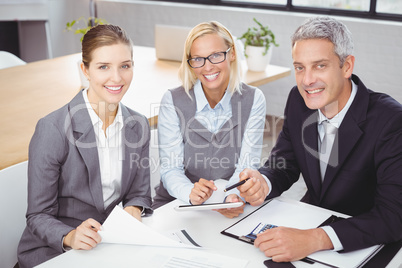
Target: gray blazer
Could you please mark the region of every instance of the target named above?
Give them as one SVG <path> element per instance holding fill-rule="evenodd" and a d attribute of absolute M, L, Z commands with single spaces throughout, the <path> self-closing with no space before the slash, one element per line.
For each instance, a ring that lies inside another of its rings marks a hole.
<path fill-rule="evenodd" d="M 105 209 L 104 205 L 95 132 L 83 99 L 82 92 L 79 92 L 70 103 L 39 120 L 29 147 L 28 182 L 28 193 L 27 226 L 22 235 L 18 249 L 18 258 L 20 267 L 32 267 L 63 253 L 62 238 L 88 218 L 93 218 L 102 224 L 115 206 L 122 201 L 124 207 L 129 206 L 144 206 L 146 214 L 152 214 L 151 205 L 150 176 L 149 164 L 149 147 L 150 131 L 148 121 L 145 117 L 121 104 L 124 125 L 122 135 L 123 150 L 121 196 Z"/>

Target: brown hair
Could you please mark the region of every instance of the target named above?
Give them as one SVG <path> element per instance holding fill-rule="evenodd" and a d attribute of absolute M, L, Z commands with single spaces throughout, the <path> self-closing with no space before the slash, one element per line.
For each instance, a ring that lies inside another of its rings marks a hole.
<path fill-rule="evenodd" d="M 133 57 L 133 44 L 131 40 L 123 29 L 118 26 L 109 24 L 107 25 L 98 25 L 90 29 L 84 36 L 82 42 L 82 60 L 85 66 L 88 68 L 90 63 L 92 60 L 92 52 L 99 47 L 108 46 L 120 43 L 125 44 L 129 46 L 131 50 L 131 57 Z"/>

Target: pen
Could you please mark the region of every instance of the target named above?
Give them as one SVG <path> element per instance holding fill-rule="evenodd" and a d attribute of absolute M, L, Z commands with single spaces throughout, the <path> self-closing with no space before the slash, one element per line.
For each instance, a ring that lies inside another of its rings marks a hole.
<path fill-rule="evenodd" d="M 226 192 L 239 186 L 244 184 L 244 183 L 250 179 L 251 178 L 247 178 L 247 179 L 241 181 L 228 187 L 225 189 L 224 188 L 224 192 Z"/>

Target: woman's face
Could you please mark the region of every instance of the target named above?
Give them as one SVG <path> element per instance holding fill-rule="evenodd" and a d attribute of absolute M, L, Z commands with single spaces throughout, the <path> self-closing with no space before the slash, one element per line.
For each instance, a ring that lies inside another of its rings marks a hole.
<path fill-rule="evenodd" d="M 201 81 L 204 91 L 218 91 L 223 93 L 226 90 L 229 83 L 230 75 L 230 65 L 233 60 L 235 60 L 235 56 L 232 49 L 226 54 L 226 60 L 222 62 L 217 64 L 213 64 L 208 60 L 205 61 L 205 65 L 199 68 L 192 68 L 193 71 L 197 78 Z M 213 54 L 218 52 L 222 52 L 227 51 L 229 47 L 225 43 L 223 38 L 216 34 L 207 34 L 196 39 L 193 43 L 191 47 L 190 52 L 191 58 L 202 57 L 207 57 Z"/>
<path fill-rule="evenodd" d="M 105 105 L 114 104 L 118 104 L 128 89 L 131 83 L 133 75 L 133 66 L 131 48 L 125 44 L 119 43 L 114 45 L 99 47 L 92 52 L 92 59 L 87 69 L 84 65 L 83 68 L 84 73 L 89 81 L 88 99 L 92 103 L 98 105 L 103 102 Z"/>

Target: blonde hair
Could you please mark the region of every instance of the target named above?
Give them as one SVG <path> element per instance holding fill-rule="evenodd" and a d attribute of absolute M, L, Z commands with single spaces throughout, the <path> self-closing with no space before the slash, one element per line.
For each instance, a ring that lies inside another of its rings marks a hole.
<path fill-rule="evenodd" d="M 241 81 L 242 75 L 240 57 L 238 50 L 232 35 L 228 29 L 220 23 L 216 21 L 212 21 L 210 22 L 204 22 L 197 25 L 191 30 L 187 37 L 185 44 L 181 65 L 179 71 L 179 77 L 182 81 L 182 85 L 188 95 L 190 90 L 192 89 L 197 80 L 197 78 L 192 69 L 188 64 L 187 60 L 191 57 L 190 53 L 191 47 L 193 43 L 196 39 L 205 35 L 212 34 L 216 34 L 224 39 L 225 44 L 229 47 L 232 47 L 233 52 L 228 53 L 235 53 L 235 60 L 231 62 L 230 67 L 230 79 L 228 88 L 231 93 L 237 92 L 241 93 Z"/>

